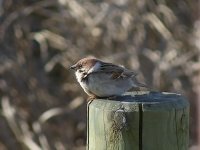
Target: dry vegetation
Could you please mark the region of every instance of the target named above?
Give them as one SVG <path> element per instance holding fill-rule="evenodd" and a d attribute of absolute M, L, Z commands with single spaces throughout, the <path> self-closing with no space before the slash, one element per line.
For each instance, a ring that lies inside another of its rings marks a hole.
<path fill-rule="evenodd" d="M 88 55 L 92 55 L 111 62 L 122 64 L 140 73 L 139 78 L 155 89 L 162 91 L 169 91 L 182 93 L 190 99 L 191 105 L 191 136 L 190 141 L 191 145 L 197 144 L 197 100 L 200 99 L 200 90 L 199 86 L 200 76 L 200 21 L 198 21 L 198 6 L 197 1 L 193 0 L 83 0 L 0 0 L 0 7 L 0 111 L 0 149 L 17 150 L 15 149 L 47 150 L 51 149 L 56 150 L 80 150 L 85 149 L 86 133 L 86 105 L 85 101 L 86 96 L 82 91 L 76 82 L 72 72 L 68 69 L 70 65 L 79 59 Z"/>

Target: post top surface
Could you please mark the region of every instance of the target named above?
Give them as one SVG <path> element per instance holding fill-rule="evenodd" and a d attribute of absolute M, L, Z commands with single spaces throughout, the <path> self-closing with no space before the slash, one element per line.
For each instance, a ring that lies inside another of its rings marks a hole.
<path fill-rule="evenodd" d="M 172 101 L 176 99 L 185 98 L 180 94 L 164 92 L 156 92 L 144 91 L 140 91 L 138 92 L 128 92 L 121 96 L 113 97 L 105 99 L 96 99 L 99 100 L 106 100 L 115 101 L 130 102 L 147 103 L 152 103 L 167 102 Z"/>
<path fill-rule="evenodd" d="M 145 107 L 152 107 L 161 109 L 163 107 L 167 109 L 176 108 L 183 108 L 187 106 L 188 106 L 188 102 L 181 94 L 162 92 L 154 92 L 144 91 L 140 91 L 138 92 L 128 92 L 124 94 L 124 95 L 109 99 L 97 99 L 93 101 L 91 105 L 92 105 L 95 107 L 100 107 L 103 105 L 125 105 L 136 105 L 141 104 Z"/>

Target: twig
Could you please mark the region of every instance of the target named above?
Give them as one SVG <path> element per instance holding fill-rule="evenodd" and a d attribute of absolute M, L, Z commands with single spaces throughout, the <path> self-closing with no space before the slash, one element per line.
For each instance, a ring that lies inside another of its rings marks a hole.
<path fill-rule="evenodd" d="M 48 0 L 44 1 L 38 2 L 31 6 L 23 8 L 24 9 L 18 10 L 13 12 L 7 17 L 6 18 L 3 22 L 0 27 L 0 32 L 1 32 L 0 36 L 0 40 L 4 40 L 3 39 L 8 28 L 15 20 L 22 16 L 27 16 L 34 12 L 35 11 L 43 7 L 47 7 L 52 6 L 58 3 L 55 1 L 49 1 Z"/>
<path fill-rule="evenodd" d="M 9 99 L 8 97 L 2 97 L 2 104 L 1 102 L 2 107 L 2 111 L 3 115 L 5 118 L 11 130 L 14 134 L 16 139 L 21 143 L 23 144 L 21 145 L 25 145 L 28 149 L 33 150 L 42 150 L 40 146 L 36 144 L 33 140 L 28 134 L 24 134 L 23 132 L 17 124 L 15 117 L 15 108 L 10 104 Z"/>

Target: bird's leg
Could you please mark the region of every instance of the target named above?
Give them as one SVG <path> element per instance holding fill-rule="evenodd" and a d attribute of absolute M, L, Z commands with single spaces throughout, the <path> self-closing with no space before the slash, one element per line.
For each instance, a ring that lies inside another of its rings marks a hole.
<path fill-rule="evenodd" d="M 96 96 L 89 96 L 87 100 L 87 107 L 89 107 L 89 106 L 92 102 L 95 98 L 96 100 Z"/>

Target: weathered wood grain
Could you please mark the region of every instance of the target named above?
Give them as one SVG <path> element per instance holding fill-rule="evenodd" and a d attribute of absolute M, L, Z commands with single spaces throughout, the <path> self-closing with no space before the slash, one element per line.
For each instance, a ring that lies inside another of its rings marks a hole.
<path fill-rule="evenodd" d="M 88 107 L 88 130 L 87 149 L 90 150 L 184 150 L 188 149 L 188 139 L 189 109 L 189 105 L 186 99 L 180 95 L 176 94 L 153 92 L 144 92 L 139 94 L 137 93 L 128 93 L 113 100 L 99 99 L 94 100 Z"/>

